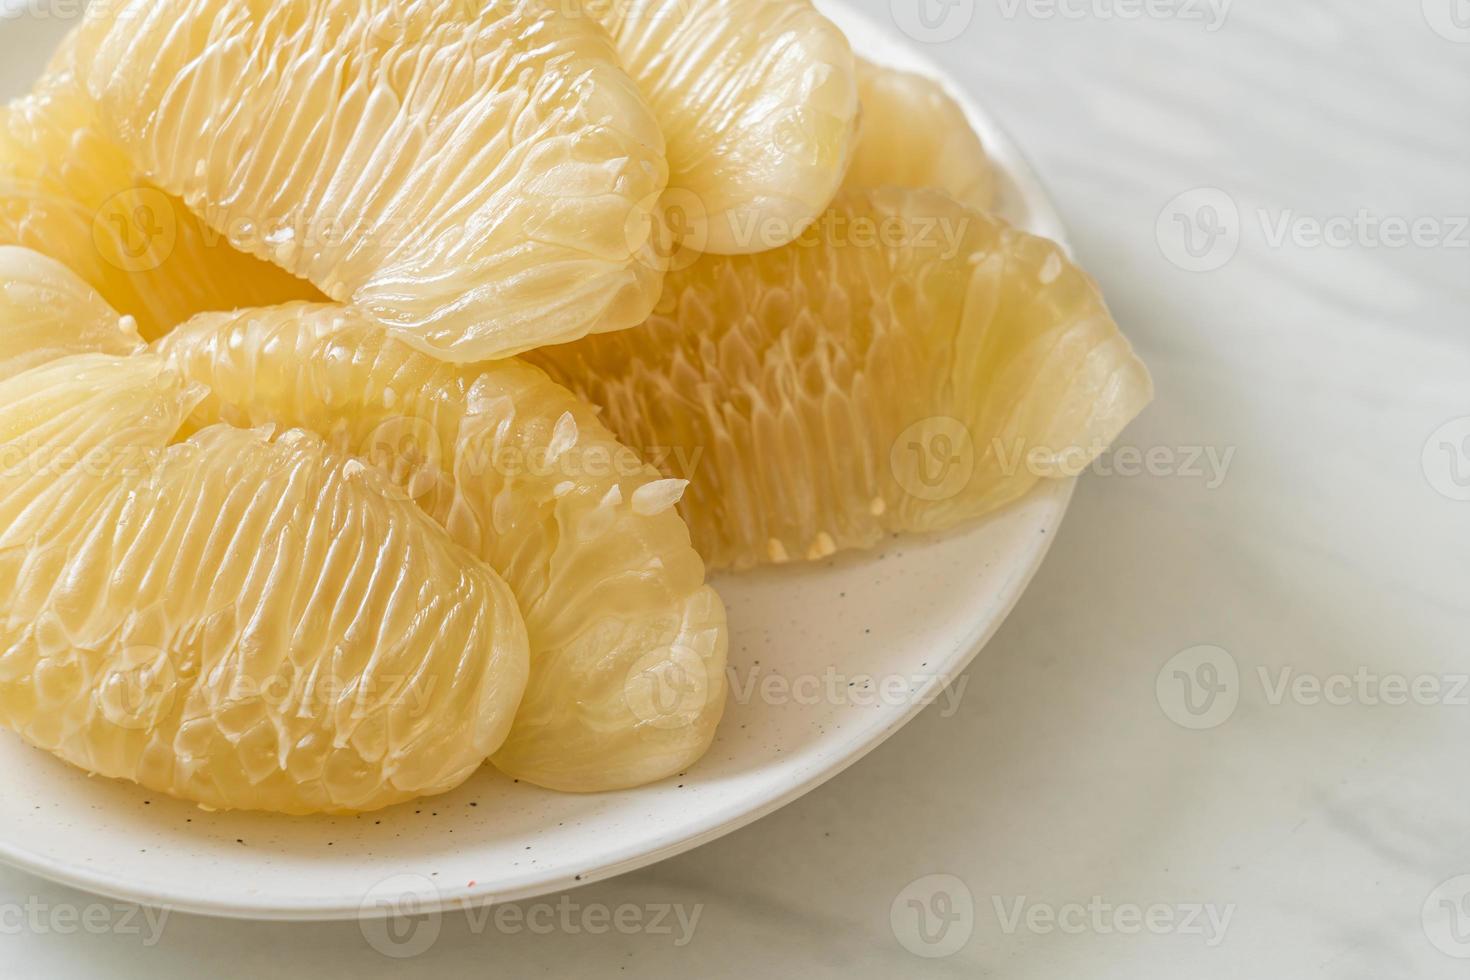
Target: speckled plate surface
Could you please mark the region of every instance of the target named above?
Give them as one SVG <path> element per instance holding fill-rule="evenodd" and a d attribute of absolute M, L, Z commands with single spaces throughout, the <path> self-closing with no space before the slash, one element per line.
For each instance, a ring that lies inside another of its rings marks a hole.
<path fill-rule="evenodd" d="M 122 783 L 91 778 L 7 735 L 0 737 L 0 768 L 8 777 L 0 802 L 0 858 L 37 874 L 113 897 L 207 914 L 260 919 L 340 919 L 529 897 L 608 877 L 660 860 L 732 831 L 800 796 L 861 758 L 931 702 L 944 703 L 946 683 L 961 673 L 1010 611 L 1039 565 L 1070 499 L 1071 483 L 1051 483 L 981 525 L 939 538 L 899 537 L 875 553 L 715 580 L 730 611 L 732 697 L 717 740 L 706 758 L 686 775 L 633 791 L 593 796 L 563 795 L 512 782 L 487 768 L 452 794 L 362 817 L 297 819 L 208 813 Z M 952 85 L 1002 172 L 1003 212 L 1016 224 L 1057 240 L 1064 233 L 1036 177 L 988 114 Z M 942 78 L 934 66 L 845 5 L 823 4 L 867 58 Z M 56 19 L 0 20 L 0 57 L 51 46 L 68 25 Z"/>

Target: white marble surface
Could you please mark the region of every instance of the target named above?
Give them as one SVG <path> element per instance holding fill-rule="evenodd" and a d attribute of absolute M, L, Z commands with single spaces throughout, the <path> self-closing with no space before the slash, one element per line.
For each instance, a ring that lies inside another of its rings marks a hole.
<path fill-rule="evenodd" d="M 1120 0 L 923 0 L 940 19 L 928 51 L 977 91 L 1029 152 L 1068 219 L 1076 247 L 1156 374 L 1160 399 L 1124 442 L 1155 451 L 1153 473 L 1096 472 L 1086 477 L 1050 558 L 1016 612 L 973 666 L 958 711 L 937 704 L 867 759 L 808 797 L 744 830 L 659 866 L 520 908 L 526 921 L 454 915 L 418 925 L 423 954 L 404 963 L 382 955 L 357 925 L 256 925 L 168 915 L 161 923 L 16 872 L 0 869 L 0 974 L 23 977 L 262 975 L 365 978 L 404 975 L 999 976 L 1009 978 L 1440 978 L 1470 974 L 1470 917 L 1451 902 L 1470 890 L 1470 798 L 1470 588 L 1470 424 L 1432 434 L 1470 412 L 1470 234 L 1455 217 L 1470 215 L 1470 26 L 1470 4 L 1452 0 L 1256 0 L 1203 4 Z M 672 906 L 670 931 L 592 934 L 581 920 L 624 907 Z M 1208 656 L 1225 688 L 1204 715 L 1189 715 L 1175 671 L 1200 679 L 1198 658 Z M 1199 188 L 1181 204 L 1199 236 L 1214 216 L 1239 232 L 1191 259 L 1169 202 Z M 936 945 L 920 938 L 911 900 L 960 915 Z M 36 65 L 4 63 L 0 84 L 15 89 Z M 1419 244 L 1383 244 L 1417 220 Z M 18 0 L 24 17 L 65 6 Z M 894 0 L 911 31 L 915 0 Z"/>

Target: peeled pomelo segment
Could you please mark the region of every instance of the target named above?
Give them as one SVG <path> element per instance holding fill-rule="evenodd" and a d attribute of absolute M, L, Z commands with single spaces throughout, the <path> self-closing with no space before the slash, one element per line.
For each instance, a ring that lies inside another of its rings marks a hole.
<path fill-rule="evenodd" d="M 992 209 L 997 192 L 995 170 L 961 106 L 934 79 L 858 59 L 857 73 L 862 112 L 861 134 L 843 185 L 854 190 L 887 186 L 940 189 L 961 203 L 980 210 Z"/>
<path fill-rule="evenodd" d="M 623 63 L 648 98 L 667 141 L 670 174 L 667 206 L 673 211 L 680 237 L 693 249 L 724 254 L 754 252 L 786 244 L 823 211 L 840 185 L 857 133 L 858 103 L 853 55 L 844 34 L 806 0 L 589 0 L 586 7 L 612 34 Z"/>
<path fill-rule="evenodd" d="M 502 744 L 525 684 L 526 654 L 523 624 L 505 585 L 369 467 L 328 451 L 321 439 L 296 430 L 280 436 L 216 425 L 173 443 L 176 431 L 202 392 L 150 353 L 121 358 L 88 354 L 61 358 L 0 382 L 0 436 L 9 464 L 0 477 L 0 723 L 77 766 L 219 809 L 238 808 L 294 813 L 362 811 L 453 788 Z"/>
<path fill-rule="evenodd" d="M 197 317 L 155 346 L 183 375 L 209 388 L 191 423 L 300 426 L 325 436 L 334 448 L 380 468 L 460 544 L 499 572 L 513 589 L 525 617 L 531 649 L 531 679 L 510 736 L 492 761 L 516 777 L 561 790 L 588 791 L 636 786 L 681 771 L 698 759 L 709 745 L 724 706 L 727 633 L 723 604 L 704 581 L 704 568 L 674 507 L 685 484 L 662 476 L 610 434 L 589 406 L 518 358 L 465 366 L 441 362 L 406 347 L 359 314 L 336 306 L 296 304 L 276 308 Z"/>
<path fill-rule="evenodd" d="M 670 277 L 656 314 L 638 329 L 535 352 L 529 358 L 597 406 L 609 427 L 628 445 L 674 447 L 701 460 L 680 507 L 699 552 L 715 567 L 822 558 L 840 549 L 871 546 L 892 531 L 935 531 L 987 513 L 1021 496 L 1041 478 L 1075 475 L 1097 456 L 1152 397 L 1149 375 L 1113 322 L 1094 284 L 1055 246 L 935 192 L 886 189 L 842 196 L 812 230 L 784 249 L 751 256 L 706 256 Z"/>
<path fill-rule="evenodd" d="M 321 297 L 315 288 L 275 267 L 237 251 L 186 209 L 183 203 L 140 177 L 121 149 L 102 133 L 93 105 L 69 75 L 63 73 L 45 76 L 33 93 L 0 108 L 0 245 L 25 246 L 60 261 L 98 291 L 114 309 L 134 318 L 144 337 L 155 337 L 196 312 Z M 58 55 L 60 66 L 70 62 Z"/>
<path fill-rule="evenodd" d="M 119 355 L 141 351 L 144 345 L 132 318 L 118 315 L 94 289 L 61 264 L 37 252 L 12 246 L 0 246 L 0 380 L 51 360 L 71 354 L 94 352 Z"/>
<path fill-rule="evenodd" d="M 89 13 L 80 45 L 92 53 L 86 80 L 118 139 L 146 174 L 183 199 L 233 244 L 313 282 L 334 299 L 348 301 L 422 351 L 457 362 L 500 357 L 538 345 L 635 325 L 648 315 L 661 283 L 662 265 L 651 249 L 652 212 L 668 178 L 661 132 L 640 92 L 620 67 L 607 35 L 588 18 L 548 0 L 484 3 L 387 0 L 136 0 Z"/>

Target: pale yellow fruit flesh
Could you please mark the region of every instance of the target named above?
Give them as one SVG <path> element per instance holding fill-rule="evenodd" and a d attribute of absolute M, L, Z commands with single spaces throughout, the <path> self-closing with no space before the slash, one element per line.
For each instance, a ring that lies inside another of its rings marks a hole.
<path fill-rule="evenodd" d="M 184 200 L 236 246 L 311 281 L 335 300 L 348 301 L 419 349 L 456 362 L 498 357 L 542 344 L 635 325 L 645 317 L 657 296 L 662 267 L 650 250 L 653 208 L 668 179 L 661 132 L 640 92 L 617 64 L 610 40 L 588 17 L 549 0 L 478 4 L 389 0 L 134 0 L 90 10 L 79 45 L 88 85 L 114 135 L 144 172 Z"/>
<path fill-rule="evenodd" d="M 783 249 L 752 256 L 707 256 L 670 277 L 658 310 L 641 328 L 535 352 L 530 358 L 601 408 L 608 426 L 629 446 L 678 447 L 702 460 L 680 505 L 700 554 L 715 567 L 822 558 L 839 549 L 870 546 L 892 531 L 936 531 L 992 511 L 1026 493 L 1040 478 L 1070 475 L 1085 467 L 1152 398 L 1149 375 L 1113 322 L 1094 284 L 1053 243 L 1028 235 L 937 193 L 888 189 L 843 196 L 809 233 Z"/>
<path fill-rule="evenodd" d="M 643 89 L 667 139 L 670 179 L 668 202 L 689 247 L 720 254 L 743 254 L 786 244 L 824 210 L 841 182 L 856 136 L 858 105 L 853 54 L 843 33 L 806 0 L 590 0 L 587 7 L 611 32 L 625 67 Z"/>
<path fill-rule="evenodd" d="M 855 190 L 888 186 L 941 189 L 962 204 L 984 211 L 995 206 L 997 189 L 995 170 L 961 106 L 934 80 L 917 74 L 858 60 L 858 76 L 862 113 L 861 135 L 843 186 Z"/>
<path fill-rule="evenodd" d="M 531 680 L 509 738 L 492 761 L 505 772 L 540 785 L 571 791 L 608 790 L 641 784 L 685 770 L 707 749 L 724 706 L 727 633 L 723 604 L 704 582 L 704 569 L 673 506 L 684 486 L 661 475 L 611 436 L 590 407 L 517 358 L 470 366 L 440 363 L 386 336 L 376 325 L 341 307 L 295 304 L 273 309 L 200 316 L 155 345 L 184 375 L 211 390 L 194 411 L 193 424 L 296 425 L 323 434 L 337 448 L 381 468 L 458 542 L 506 577 L 524 613 L 531 647 Z"/>
<path fill-rule="evenodd" d="M 0 246 L 0 380 L 51 360 L 70 354 L 94 352 L 121 355 L 137 352 L 144 346 L 133 319 L 119 315 L 90 287 L 65 266 L 37 252 L 13 246 Z"/>
<path fill-rule="evenodd" d="M 155 337 L 197 312 L 321 297 L 314 287 L 269 264 L 234 250 L 220 234 L 208 228 L 179 201 L 141 178 L 122 150 L 104 135 L 88 98 L 65 72 L 46 76 L 33 93 L 0 108 L 0 244 L 28 247 L 66 264 L 102 295 L 112 307 L 134 318 L 144 337 Z"/>
<path fill-rule="evenodd" d="M 199 392 L 150 353 L 118 358 L 95 354 L 65 356 L 0 382 L 0 442 L 7 456 L 0 492 L 0 723 L 79 767 L 214 807 L 297 813 L 366 811 L 457 786 L 503 743 L 526 679 L 525 629 L 507 587 L 367 466 L 329 452 L 321 440 L 298 430 L 272 440 L 266 433 L 216 425 L 170 444 Z"/>

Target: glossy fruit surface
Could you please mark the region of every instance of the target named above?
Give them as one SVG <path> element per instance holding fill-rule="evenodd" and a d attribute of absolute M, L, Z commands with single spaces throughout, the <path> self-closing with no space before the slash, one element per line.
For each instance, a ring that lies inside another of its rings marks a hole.
<path fill-rule="evenodd" d="M 655 316 L 638 329 L 535 352 L 531 359 L 602 409 L 608 426 L 629 446 L 673 447 L 700 460 L 680 506 L 700 554 L 715 567 L 822 558 L 844 548 L 871 546 L 891 531 L 936 531 L 993 510 L 1019 497 L 1039 479 L 1079 473 L 1152 398 L 1150 377 L 1111 318 L 1094 284 L 1056 246 L 934 192 L 885 189 L 843 196 L 811 231 L 782 249 L 751 256 L 706 256 L 670 278 Z"/>
<path fill-rule="evenodd" d="M 212 807 L 299 813 L 364 811 L 454 787 L 502 744 L 527 678 L 524 628 L 508 588 L 369 467 L 331 452 L 317 436 L 214 426 L 172 442 L 199 391 L 152 354 L 123 357 L 72 354 L 0 382 L 0 438 L 7 455 L 0 497 L 0 721 L 26 740 L 94 773 L 123 778 Z"/>
<path fill-rule="evenodd" d="M 44 78 L 33 93 L 0 108 L 0 245 L 24 246 L 54 258 L 76 272 L 119 311 L 134 318 L 143 336 L 153 338 L 197 312 L 321 297 L 316 289 L 271 265 L 237 251 L 175 199 L 141 177 L 121 149 L 104 134 L 89 100 L 64 70 L 70 58 L 58 56 L 62 71 Z"/>
<path fill-rule="evenodd" d="M 333 299 L 351 302 L 410 343 L 443 358 L 464 361 L 506 356 L 531 346 L 634 325 L 646 316 L 658 292 L 662 267 L 649 250 L 653 209 L 668 179 L 662 135 L 641 93 L 619 66 L 608 36 L 580 11 L 549 0 L 472 3 L 436 0 L 131 0 L 89 10 L 76 61 L 113 134 L 146 174 L 183 199 L 236 246 L 311 281 Z"/>
<path fill-rule="evenodd" d="M 668 203 L 690 247 L 722 254 L 753 252 L 785 244 L 824 210 L 840 184 L 855 141 L 858 107 L 854 59 L 844 34 L 807 0 L 591 0 L 587 7 L 611 32 L 625 66 L 646 94 L 667 139 L 671 188 Z"/>
<path fill-rule="evenodd" d="M 685 483 L 664 477 L 612 437 L 590 408 L 532 366 L 514 358 L 474 366 L 438 362 L 385 335 L 376 325 L 342 307 L 296 304 L 270 309 L 201 316 L 165 338 L 156 348 L 187 377 L 211 390 L 194 411 L 193 424 L 302 426 L 386 473 L 460 544 L 505 576 L 523 610 L 531 645 L 531 681 L 508 740 L 492 761 L 521 779 L 564 790 L 589 791 L 637 785 L 681 771 L 705 752 L 724 707 L 727 633 L 723 604 L 704 582 L 704 569 L 674 508 Z"/>
<path fill-rule="evenodd" d="M 996 182 L 994 169 L 961 106 L 937 83 L 927 77 L 858 59 L 858 75 L 862 112 L 862 132 L 844 186 L 857 190 L 887 186 L 941 189 L 960 202 L 983 211 L 995 205 Z"/>
<path fill-rule="evenodd" d="M 37 252 L 13 246 L 0 246 L 0 380 L 67 354 L 95 352 L 122 355 L 142 350 L 143 343 L 132 318 L 119 315 L 88 285 L 63 265 Z"/>

